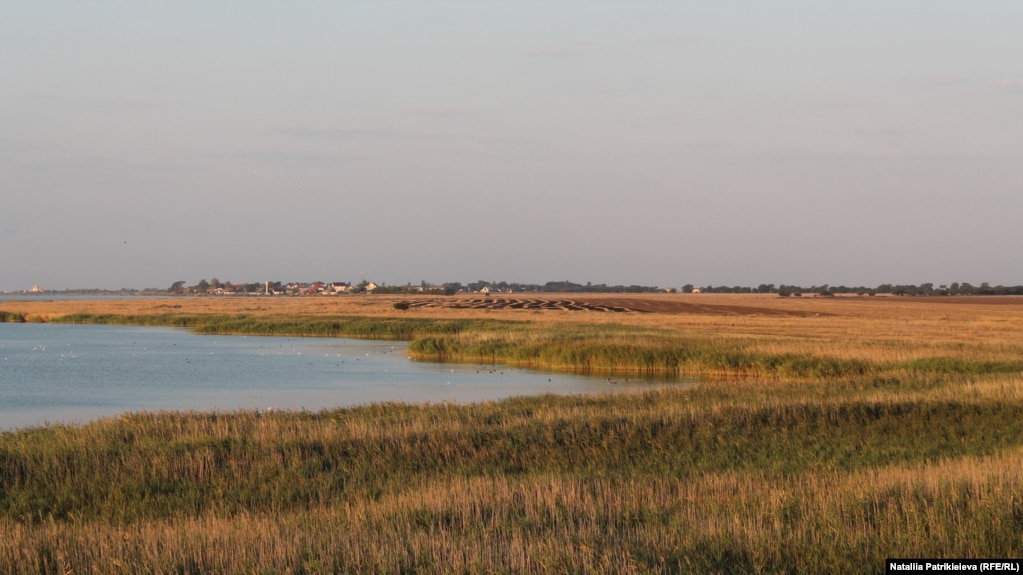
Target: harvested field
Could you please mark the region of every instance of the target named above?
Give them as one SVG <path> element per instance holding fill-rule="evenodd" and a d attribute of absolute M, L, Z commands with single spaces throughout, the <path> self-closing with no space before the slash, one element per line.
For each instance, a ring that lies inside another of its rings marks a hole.
<path fill-rule="evenodd" d="M 44 299 L 0 301 L 0 311 L 22 315 L 29 321 L 50 321 L 72 314 L 135 316 L 201 315 L 304 318 L 342 316 L 379 317 L 411 317 L 441 319 L 478 318 L 551 322 L 642 325 L 717 332 L 768 335 L 841 335 L 853 330 L 876 329 L 875 337 L 961 339 L 963 329 L 983 325 L 1014 331 L 1023 317 L 1023 297 L 1003 296 L 945 297 L 818 297 L 784 298 L 768 294 L 503 294 L 486 297 L 476 294 L 461 294 L 453 296 L 411 295 L 375 295 L 320 297 L 149 297 L 102 300 L 66 300 Z M 410 307 L 402 312 L 394 308 L 400 301 Z"/>
<path fill-rule="evenodd" d="M 484 297 L 439 299 L 435 298 L 409 300 L 410 309 L 432 308 L 495 310 L 585 311 L 594 312 L 629 313 L 692 314 L 709 315 L 785 315 L 806 316 L 810 312 L 744 305 L 723 305 L 670 299 L 666 296 L 661 298 L 638 298 L 609 296 L 601 297 L 587 297 L 556 298 L 548 297 Z"/>
<path fill-rule="evenodd" d="M 461 294 L 453 296 L 372 295 L 327 297 L 140 297 L 134 298 L 65 300 L 45 298 L 0 302 L 0 309 L 11 312 L 22 312 L 28 317 L 46 320 L 73 313 L 147 315 L 172 314 L 226 314 L 311 316 L 332 315 L 395 315 L 394 302 L 408 302 L 411 311 L 435 315 L 448 315 L 459 310 L 484 310 L 494 312 L 559 312 L 634 313 L 709 316 L 775 316 L 860 315 L 878 312 L 887 315 L 896 308 L 932 309 L 936 305 L 1006 306 L 1023 308 L 1023 297 L 900 298 L 892 297 L 785 298 L 764 294 L 554 294 L 481 296 L 477 294 Z"/>
<path fill-rule="evenodd" d="M 841 351 L 850 347 L 840 343 L 854 340 L 875 345 L 885 342 L 948 344 L 1023 341 L 1023 297 L 1003 296 L 939 297 L 850 296 L 785 298 L 768 294 L 661 294 L 501 294 L 485 297 L 479 294 L 439 295 L 364 295 L 325 297 L 144 297 L 103 300 L 65 300 L 37 299 L 0 302 L 0 311 L 31 321 L 53 321 L 72 314 L 107 315 L 129 318 L 178 316 L 260 318 L 276 322 L 351 317 L 449 321 L 454 320 L 523 321 L 538 324 L 572 324 L 632 326 L 692 335 L 733 337 L 784 338 L 789 341 L 829 341 Z M 407 311 L 394 308 L 397 303 L 409 304 Z"/>
<path fill-rule="evenodd" d="M 484 297 L 468 299 L 461 298 L 455 301 L 431 299 L 415 300 L 409 301 L 410 308 L 429 308 L 433 307 L 457 309 L 498 310 L 508 309 L 574 311 L 590 311 L 622 313 L 626 312 L 647 311 L 622 306 L 590 302 L 585 302 L 569 299 L 523 298 L 514 298 L 504 297 L 492 298 Z"/>

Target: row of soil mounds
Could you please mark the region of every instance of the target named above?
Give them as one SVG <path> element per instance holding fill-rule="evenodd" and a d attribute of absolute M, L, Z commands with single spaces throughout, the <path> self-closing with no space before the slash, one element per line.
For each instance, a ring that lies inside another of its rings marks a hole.
<path fill-rule="evenodd" d="M 422 309 L 435 308 L 485 310 L 579 311 L 590 312 L 621 313 L 655 313 L 741 316 L 746 315 L 802 316 L 813 315 L 802 311 L 789 310 L 743 305 L 728 305 L 685 302 L 674 300 L 660 300 L 653 298 L 636 299 L 587 297 L 583 299 L 521 297 L 502 297 L 489 297 L 441 299 L 436 298 L 409 300 L 409 307 Z"/>

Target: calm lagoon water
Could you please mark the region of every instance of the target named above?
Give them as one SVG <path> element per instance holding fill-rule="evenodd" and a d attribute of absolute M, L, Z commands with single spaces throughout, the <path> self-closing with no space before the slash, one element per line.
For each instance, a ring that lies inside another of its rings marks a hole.
<path fill-rule="evenodd" d="M 181 329 L 144 327 L 0 323 L 0 430 L 59 422 L 80 422 L 131 411 L 267 409 L 319 409 L 388 401 L 466 403 L 514 396 L 547 393 L 568 394 L 632 390 L 679 382 L 631 379 L 610 386 L 606 378 L 470 364 L 444 364 L 411 361 L 405 356 L 405 343 L 341 339 L 247 336 L 200 336 Z"/>

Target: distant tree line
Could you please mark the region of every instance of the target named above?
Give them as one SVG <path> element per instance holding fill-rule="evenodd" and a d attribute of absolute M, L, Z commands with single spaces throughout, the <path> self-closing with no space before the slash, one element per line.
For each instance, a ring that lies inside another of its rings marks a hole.
<path fill-rule="evenodd" d="M 567 281 L 555 281 L 539 284 L 479 280 L 465 284 L 461 282 L 449 282 L 441 284 L 430 284 L 424 281 L 419 284 L 411 284 L 392 286 L 384 284 L 374 284 L 373 290 L 368 290 L 369 282 L 364 280 L 358 284 L 353 285 L 349 293 L 359 293 L 369 291 L 380 294 L 421 293 L 442 293 L 450 295 L 461 292 L 480 292 L 485 288 L 492 293 L 520 293 L 525 292 L 544 293 L 645 293 L 670 291 L 674 293 L 674 288 L 665 289 L 654 286 L 594 284 L 590 282 L 583 284 Z M 210 280 L 202 279 L 192 286 L 183 281 L 176 281 L 165 291 L 176 295 L 196 294 L 200 295 L 216 293 L 243 294 L 261 294 L 267 290 L 266 282 L 238 284 L 214 278 Z M 273 281 L 269 283 L 270 293 L 287 294 L 297 291 L 294 286 L 324 285 L 324 282 L 314 282 L 307 284 L 285 284 L 279 281 Z"/>
<path fill-rule="evenodd" d="M 210 280 L 202 279 L 194 285 L 188 287 L 185 281 L 176 281 L 167 289 L 168 293 L 180 295 L 189 294 L 197 294 L 201 295 L 215 293 L 258 294 L 265 293 L 268 287 L 271 293 L 283 293 L 285 288 L 283 283 L 279 281 L 263 282 L 242 283 L 236 284 L 229 281 L 222 282 L 215 277 Z"/>
<path fill-rule="evenodd" d="M 619 285 L 593 284 L 589 282 L 585 284 L 581 284 L 568 281 L 556 281 L 543 284 L 531 284 L 500 281 L 479 280 L 465 284 L 461 282 L 449 282 L 437 285 L 429 284 L 425 281 L 418 285 L 408 284 L 401 286 L 378 285 L 373 291 L 380 294 L 423 293 L 441 293 L 452 295 L 461 292 L 480 292 L 485 289 L 491 293 L 641 293 L 664 292 L 665 289 L 654 286 L 631 285 L 627 286 Z M 677 291 L 673 289 L 668 291 Z"/>
<path fill-rule="evenodd" d="M 853 287 L 846 286 L 814 285 L 807 287 L 792 285 L 761 284 L 755 288 L 739 286 L 709 286 L 698 288 L 702 293 L 775 293 L 783 297 L 813 295 L 826 297 L 841 294 L 854 294 L 864 296 L 873 296 L 879 294 L 887 294 L 901 296 L 945 296 L 968 295 L 1023 295 L 1023 285 L 1009 286 L 998 285 L 993 287 L 985 281 L 978 286 L 967 283 L 954 282 L 947 285 L 943 284 L 938 286 L 931 283 L 897 285 L 893 284 L 882 284 L 876 287 L 857 286 Z M 691 293 L 697 289 L 691 283 L 682 288 L 683 293 Z"/>
<path fill-rule="evenodd" d="M 687 283 L 681 289 L 636 285 L 581 284 L 565 280 L 537 284 L 480 280 L 464 284 L 460 282 L 407 284 L 398 286 L 378 285 L 364 281 L 350 287 L 349 293 L 371 292 L 381 294 L 426 293 L 439 293 L 451 295 L 462 292 L 519 293 L 652 293 L 656 292 L 747 293 L 776 294 L 782 297 L 795 297 L 808 296 L 827 297 L 843 294 L 870 296 L 885 294 L 901 296 L 1017 295 L 1023 295 L 1023 285 L 1009 286 L 997 285 L 992 287 L 987 281 L 976 286 L 966 282 L 955 282 L 936 286 L 932 283 L 912 284 L 882 284 L 876 287 L 819 285 L 804 286 L 781 284 L 760 284 L 756 286 L 696 286 Z M 272 294 L 296 295 L 311 285 L 325 285 L 323 281 L 309 284 L 283 283 L 279 281 L 234 284 L 214 278 L 210 280 L 203 279 L 190 287 L 185 281 L 174 282 L 166 291 L 173 294 L 262 294 L 268 291 Z"/>
<path fill-rule="evenodd" d="M 460 283 L 456 282 L 452 286 L 468 291 L 477 292 L 487 287 L 491 292 L 534 292 L 557 293 L 641 293 L 665 291 L 655 286 L 594 284 L 590 282 L 582 284 L 565 280 L 561 281 L 553 281 L 542 284 L 511 283 L 503 281 L 496 282 L 479 280 L 468 284 L 463 287 Z"/>

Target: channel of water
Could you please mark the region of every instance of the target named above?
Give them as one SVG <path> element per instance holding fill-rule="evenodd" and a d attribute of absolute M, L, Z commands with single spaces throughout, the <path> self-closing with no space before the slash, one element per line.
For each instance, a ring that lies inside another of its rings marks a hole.
<path fill-rule="evenodd" d="M 614 378 L 614 384 L 606 377 L 522 369 L 498 365 L 434 363 L 409 360 L 404 342 L 324 338 L 196 335 L 184 329 L 124 326 L 0 323 L 0 431 L 52 423 L 77 423 L 133 411 L 269 409 L 321 409 L 381 402 L 444 402 L 469 403 L 521 395 L 599 393 L 647 389 L 653 386 L 692 383 L 679 379 Z"/>

